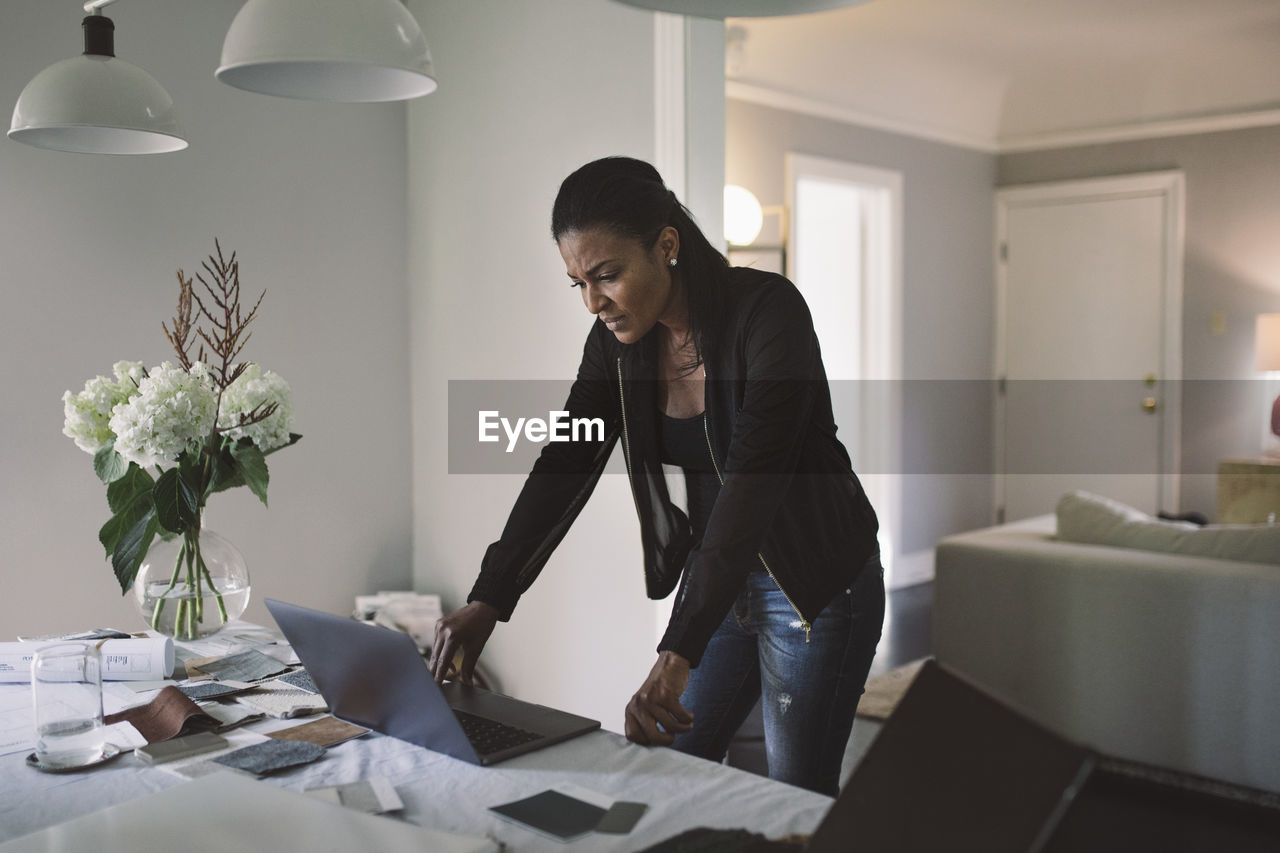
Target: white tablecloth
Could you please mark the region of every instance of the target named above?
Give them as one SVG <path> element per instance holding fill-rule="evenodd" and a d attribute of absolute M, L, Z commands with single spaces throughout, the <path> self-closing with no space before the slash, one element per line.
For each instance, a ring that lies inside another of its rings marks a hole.
<path fill-rule="evenodd" d="M 773 837 L 812 832 L 832 802 L 828 798 L 735 769 L 682 755 L 667 749 L 635 746 L 613 732 L 600 731 L 490 767 L 478 767 L 375 733 L 330 748 L 322 761 L 266 778 L 272 784 L 296 791 L 381 776 L 390 781 L 405 804 L 403 812 L 383 818 L 464 834 L 490 836 L 514 851 L 635 851 L 695 826 L 742 827 Z M 98 768 L 74 774 L 46 774 L 25 766 L 25 752 L 0 756 L 0 841 L 14 838 L 92 811 L 186 782 L 181 776 L 142 763 L 130 753 Z M 570 783 L 613 799 L 645 802 L 649 809 L 629 836 L 591 834 L 565 845 L 495 816 L 487 807 L 532 795 L 562 783 Z M 27 685 L 0 685 L 2 691 L 28 690 Z M 273 721 L 266 729 L 302 721 Z"/>

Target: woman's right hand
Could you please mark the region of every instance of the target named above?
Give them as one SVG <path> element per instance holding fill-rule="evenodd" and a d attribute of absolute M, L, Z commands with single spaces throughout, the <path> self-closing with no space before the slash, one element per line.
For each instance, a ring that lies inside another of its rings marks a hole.
<path fill-rule="evenodd" d="M 461 669 L 456 671 L 459 681 L 471 686 L 476 663 L 498 620 L 499 611 L 485 602 L 473 601 L 442 618 L 436 623 L 432 652 L 428 664 L 434 678 L 439 683 L 455 673 L 453 661 L 458 651 L 463 653 Z"/>

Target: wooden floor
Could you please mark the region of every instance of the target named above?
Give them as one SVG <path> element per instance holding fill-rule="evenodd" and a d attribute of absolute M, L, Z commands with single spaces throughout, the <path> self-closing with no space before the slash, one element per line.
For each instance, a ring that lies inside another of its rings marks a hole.
<path fill-rule="evenodd" d="M 933 583 L 929 582 L 887 592 L 886 615 L 881 638 L 870 671 L 872 676 L 933 654 L 932 628 Z M 726 764 L 767 776 L 767 762 L 764 751 L 762 717 L 759 702 L 730 744 Z M 859 718 L 855 725 L 845 765 L 855 763 L 878 730 L 880 724 Z"/>

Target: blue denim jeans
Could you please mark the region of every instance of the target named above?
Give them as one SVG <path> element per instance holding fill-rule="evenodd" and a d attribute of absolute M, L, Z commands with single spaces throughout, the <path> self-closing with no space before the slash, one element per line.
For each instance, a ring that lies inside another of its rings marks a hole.
<path fill-rule="evenodd" d="M 694 729 L 677 737 L 672 748 L 714 761 L 723 761 L 731 739 L 761 697 L 769 777 L 832 796 L 838 792 L 841 764 L 857 707 L 881 633 L 885 610 L 884 571 L 877 553 L 867 564 L 852 587 L 838 595 L 813 622 L 808 643 L 794 608 L 765 571 L 752 571 L 729 614 L 713 636 L 680 701 L 694 716 Z"/>

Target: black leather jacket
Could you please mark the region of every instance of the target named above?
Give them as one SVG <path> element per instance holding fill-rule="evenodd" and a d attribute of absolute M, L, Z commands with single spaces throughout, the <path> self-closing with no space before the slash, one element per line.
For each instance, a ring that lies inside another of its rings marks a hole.
<path fill-rule="evenodd" d="M 681 583 L 669 626 L 657 649 L 677 651 L 695 666 L 752 569 L 768 571 L 796 611 L 803 631 L 839 591 L 851 585 L 876 547 L 877 520 L 836 433 L 829 390 L 809 310 L 795 285 L 779 275 L 733 267 L 724 291 L 717 339 L 705 348 L 707 444 L 722 484 L 701 543 L 693 543 L 687 516 L 670 502 L 657 437 L 657 335 L 652 332 L 634 345 L 624 345 L 598 320 L 592 328 L 565 408 L 572 417 L 602 418 L 606 426 L 604 440 L 548 444 L 543 450 L 513 508 L 501 538 L 489 547 L 468 601 L 484 600 L 508 620 L 519 597 L 532 583 L 588 499 L 615 445 L 621 441 L 640 523 L 647 592 L 651 598 L 663 598 Z"/>

